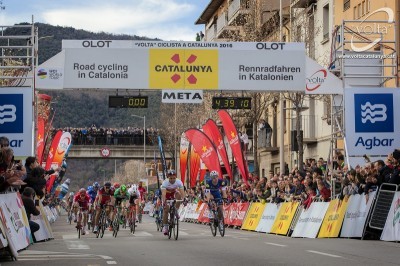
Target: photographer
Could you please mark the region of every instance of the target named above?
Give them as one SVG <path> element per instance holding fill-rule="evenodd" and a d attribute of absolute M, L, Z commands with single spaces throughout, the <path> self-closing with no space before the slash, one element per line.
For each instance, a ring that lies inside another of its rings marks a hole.
<path fill-rule="evenodd" d="M 28 219 L 31 232 L 33 241 L 36 242 L 35 238 L 34 233 L 40 229 L 40 225 L 35 222 L 31 221 L 31 214 L 35 216 L 39 215 L 40 211 L 36 208 L 34 200 L 35 196 L 35 192 L 32 188 L 28 187 L 26 187 L 23 192 L 21 197 L 23 202 Z"/>

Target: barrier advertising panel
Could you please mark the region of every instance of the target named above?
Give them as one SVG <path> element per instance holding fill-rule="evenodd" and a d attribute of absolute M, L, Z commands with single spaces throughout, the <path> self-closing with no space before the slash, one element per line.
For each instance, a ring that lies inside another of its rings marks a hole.
<path fill-rule="evenodd" d="M 281 205 L 280 205 L 273 203 L 267 203 L 263 213 L 256 229 L 256 231 L 269 233 L 270 232 L 275 220 Z"/>
<path fill-rule="evenodd" d="M 330 201 L 329 206 L 323 221 L 320 231 L 318 235 L 318 238 L 334 237 L 338 237 L 344 218 L 348 203 L 348 197 L 346 197 L 342 200 L 337 199 Z"/>
<path fill-rule="evenodd" d="M 256 91 L 263 90 L 304 91 L 305 81 L 305 43 L 246 42 L 181 42 L 117 40 L 63 40 L 63 48 L 64 54 L 58 55 L 58 59 L 63 62 L 63 88 L 96 88 L 105 89 L 109 88 L 130 89 L 175 89 L 230 90 L 247 90 Z M 35 85 L 46 87 L 44 79 Z"/>
<path fill-rule="evenodd" d="M 313 202 L 308 209 L 303 210 L 291 236 L 294 237 L 317 238 L 316 237 L 320 228 L 326 212 L 328 208 L 329 204 L 328 202 Z"/>
<path fill-rule="evenodd" d="M 288 231 L 297 209 L 299 205 L 299 202 L 285 202 L 283 203 L 282 203 L 273 225 L 271 229 L 271 233 L 285 235 L 287 235 Z"/>
<path fill-rule="evenodd" d="M 368 203 L 365 195 L 352 195 L 349 200 L 341 232 L 340 237 L 363 237 L 363 232 L 367 217 L 376 194 L 376 192 L 370 192 L 368 198 Z"/>
<path fill-rule="evenodd" d="M 244 221 L 241 229 L 250 230 L 255 231 L 261 218 L 263 213 L 266 206 L 266 204 L 258 203 L 252 203 L 248 211 Z"/>
<path fill-rule="evenodd" d="M 388 241 L 400 241 L 400 192 L 396 192 L 392 202 L 392 204 L 386 221 L 385 226 L 381 235 L 381 240 Z"/>

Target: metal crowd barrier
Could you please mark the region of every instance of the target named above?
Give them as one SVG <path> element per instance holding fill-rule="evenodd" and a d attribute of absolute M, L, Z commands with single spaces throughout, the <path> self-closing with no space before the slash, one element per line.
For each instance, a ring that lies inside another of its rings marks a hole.
<path fill-rule="evenodd" d="M 398 185 L 386 183 L 383 183 L 380 187 L 374 204 L 371 216 L 369 223 L 369 227 L 374 229 L 383 230 L 389 213 L 394 196 L 399 187 Z"/>

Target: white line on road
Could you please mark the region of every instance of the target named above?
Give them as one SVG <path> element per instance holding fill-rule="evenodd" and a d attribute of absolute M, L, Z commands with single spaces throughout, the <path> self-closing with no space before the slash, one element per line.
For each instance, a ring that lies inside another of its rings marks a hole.
<path fill-rule="evenodd" d="M 307 252 L 318 254 L 332 257 L 341 258 L 342 256 L 335 255 L 327 253 L 317 251 L 311 250 L 307 250 Z"/>
<path fill-rule="evenodd" d="M 117 264 L 117 262 L 115 261 L 107 261 L 107 264 Z"/>
<path fill-rule="evenodd" d="M 91 248 L 87 245 L 83 243 L 85 242 L 81 241 L 65 241 L 66 244 L 68 249 L 79 249 L 77 250 L 84 249 L 89 249 Z"/>
<path fill-rule="evenodd" d="M 284 245 L 275 243 L 267 242 L 263 242 L 266 244 L 276 246 L 282 247 L 286 247 L 288 245 Z"/>

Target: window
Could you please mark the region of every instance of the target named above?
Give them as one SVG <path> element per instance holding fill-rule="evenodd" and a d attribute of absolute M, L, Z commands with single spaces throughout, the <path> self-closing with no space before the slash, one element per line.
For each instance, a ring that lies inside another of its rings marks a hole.
<path fill-rule="evenodd" d="M 345 11 L 350 8 L 350 0 L 344 0 L 343 11 Z"/>
<path fill-rule="evenodd" d="M 371 5 L 371 1 L 369 0 L 367 0 L 366 5 L 366 13 L 369 13 L 370 11 Z"/>
<path fill-rule="evenodd" d="M 328 40 L 329 40 L 329 8 L 329 4 L 328 4 L 323 7 L 323 41 Z"/>
<path fill-rule="evenodd" d="M 353 12 L 353 18 L 354 20 L 358 19 L 357 14 L 357 6 L 355 6 Z"/>
<path fill-rule="evenodd" d="M 361 4 L 362 3 L 358 4 L 358 17 L 359 19 L 362 15 L 361 11 L 362 13 Z"/>
<path fill-rule="evenodd" d="M 366 4 L 364 0 L 362 3 L 362 15 L 363 17 L 366 13 L 366 8 L 365 4 Z"/>

